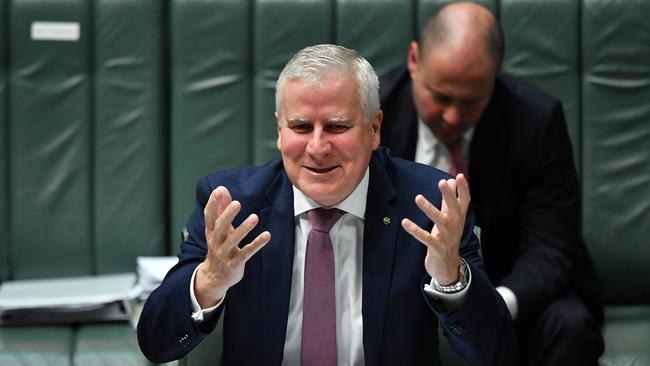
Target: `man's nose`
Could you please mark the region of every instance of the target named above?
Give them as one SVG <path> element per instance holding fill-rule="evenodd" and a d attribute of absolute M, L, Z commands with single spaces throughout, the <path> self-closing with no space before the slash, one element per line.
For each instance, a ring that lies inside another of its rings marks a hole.
<path fill-rule="evenodd" d="M 460 121 L 460 111 L 458 107 L 453 105 L 447 107 L 443 113 L 443 118 L 447 123 L 449 125 L 454 127 L 459 125 Z"/>
<path fill-rule="evenodd" d="M 331 150 L 331 145 L 328 139 L 322 128 L 315 128 L 308 142 L 307 147 L 307 153 L 316 156 L 322 156 L 328 154 Z"/>

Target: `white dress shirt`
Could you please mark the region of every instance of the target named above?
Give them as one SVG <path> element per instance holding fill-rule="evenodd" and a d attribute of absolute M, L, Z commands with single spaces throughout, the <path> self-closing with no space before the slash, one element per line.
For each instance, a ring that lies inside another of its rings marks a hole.
<path fill-rule="evenodd" d="M 335 269 L 336 320 L 337 352 L 337 365 L 364 365 L 362 302 L 363 237 L 366 202 L 369 180 L 369 173 L 367 169 L 361 182 L 349 196 L 335 207 L 346 212 L 334 225 L 330 231 L 330 236 L 333 246 Z M 291 293 L 286 337 L 285 341 L 283 365 L 300 365 L 303 307 L 305 254 L 308 235 L 311 229 L 311 225 L 307 216 L 307 211 L 321 206 L 312 200 L 294 186 L 293 189 L 294 194 L 295 234 L 295 242 Z"/>
<path fill-rule="evenodd" d="M 418 136 L 415 159 L 416 162 L 432 166 L 449 173 L 451 165 L 451 156 L 449 151 L 445 144 L 438 140 L 427 125 L 420 119 L 418 119 Z M 504 286 L 500 286 L 496 288 L 499 293 L 505 302 L 513 320 L 515 319 L 518 311 L 518 304 L 516 296 L 512 290 Z M 470 157 L 469 148 L 473 136 L 474 128 L 472 127 L 467 130 L 461 137 L 461 153 L 468 162 Z"/>

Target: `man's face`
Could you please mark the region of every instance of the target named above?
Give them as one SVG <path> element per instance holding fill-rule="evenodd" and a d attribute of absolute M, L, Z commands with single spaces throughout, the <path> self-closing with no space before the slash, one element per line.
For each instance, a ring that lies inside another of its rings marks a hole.
<path fill-rule="evenodd" d="M 380 140 L 381 111 L 377 112 L 370 123 L 366 123 L 360 103 L 356 82 L 353 77 L 344 75 L 340 78 L 335 75 L 322 77 L 320 84 L 316 89 L 305 86 L 300 79 L 288 79 L 283 88 L 280 110 L 275 113 L 278 126 L 278 135 L 277 146 L 281 153 L 285 169 L 289 178 L 294 185 L 309 197 L 321 205 L 328 206 L 336 205 L 350 195 L 362 179 L 369 162 L 372 151 L 378 147 Z"/>
<path fill-rule="evenodd" d="M 429 127 L 437 138 L 449 146 L 458 142 L 465 131 L 478 122 L 490 99 L 496 74 L 496 65 L 486 56 L 482 56 L 481 51 L 470 47 L 462 50 L 456 49 L 437 49 L 429 50 L 420 58 L 417 43 L 413 42 L 410 47 L 407 65 L 413 82 L 413 97 L 415 106 L 419 116 Z"/>

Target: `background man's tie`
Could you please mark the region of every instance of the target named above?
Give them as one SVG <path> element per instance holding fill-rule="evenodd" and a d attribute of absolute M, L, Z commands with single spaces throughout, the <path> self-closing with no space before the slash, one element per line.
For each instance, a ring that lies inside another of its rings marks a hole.
<path fill-rule="evenodd" d="M 463 173 L 467 179 L 468 175 L 468 170 L 467 161 L 463 155 L 461 150 L 461 143 L 459 142 L 451 146 L 447 146 L 450 152 L 451 158 L 451 165 L 449 173 L 455 177 L 458 173 Z"/>
<path fill-rule="evenodd" d="M 334 259 L 333 250 L 329 232 L 334 224 L 345 212 L 337 209 L 330 209 L 318 208 L 307 212 L 312 228 L 308 236 L 305 261 L 301 357 L 302 366 L 324 366 L 337 364 L 336 327 L 336 309 Z"/>

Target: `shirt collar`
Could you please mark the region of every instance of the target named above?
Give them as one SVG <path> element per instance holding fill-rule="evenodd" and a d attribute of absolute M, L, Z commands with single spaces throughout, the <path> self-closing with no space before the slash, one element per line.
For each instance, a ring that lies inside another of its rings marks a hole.
<path fill-rule="evenodd" d="M 365 212 L 369 180 L 369 169 L 367 168 L 363 178 L 352 193 L 340 203 L 334 206 L 334 207 L 363 219 L 365 219 Z M 294 215 L 297 216 L 308 211 L 322 206 L 317 203 L 307 196 L 295 186 L 292 186 L 294 198 Z"/>
<path fill-rule="evenodd" d="M 425 151 L 434 151 L 441 143 L 432 132 L 430 128 L 423 122 L 421 118 L 418 118 L 418 138 L 417 145 L 423 147 Z M 475 126 L 472 126 L 465 131 L 462 136 L 461 141 L 461 146 L 463 146 L 463 151 L 464 153 L 472 139 L 475 128 Z M 444 149 L 447 149 L 446 145 Z"/>
<path fill-rule="evenodd" d="M 418 117 L 418 137 L 417 146 L 421 146 L 425 152 L 434 151 L 437 146 L 440 142 L 439 141 L 432 132 L 430 128 Z"/>

